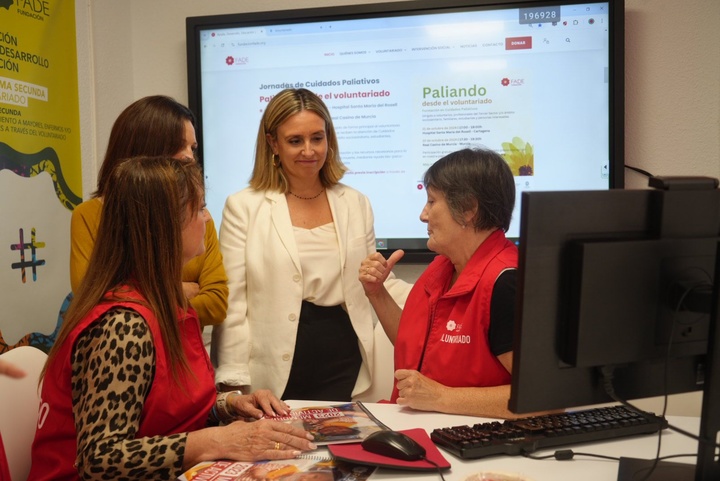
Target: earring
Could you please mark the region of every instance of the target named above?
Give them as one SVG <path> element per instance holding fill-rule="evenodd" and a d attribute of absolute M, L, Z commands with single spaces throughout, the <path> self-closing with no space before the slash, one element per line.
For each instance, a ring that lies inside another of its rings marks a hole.
<path fill-rule="evenodd" d="M 279 158 L 277 154 L 273 153 L 271 157 L 272 163 L 274 167 L 278 168 L 280 165 Z"/>

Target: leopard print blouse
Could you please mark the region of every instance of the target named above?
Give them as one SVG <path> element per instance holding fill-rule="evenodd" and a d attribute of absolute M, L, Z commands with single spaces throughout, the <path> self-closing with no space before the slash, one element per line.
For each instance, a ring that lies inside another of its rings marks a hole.
<path fill-rule="evenodd" d="M 137 312 L 124 308 L 115 308 L 108 311 L 79 336 L 71 358 L 72 368 L 72 400 L 78 443 L 76 465 L 81 478 L 89 480 L 151 480 L 173 480 L 182 473 L 182 466 L 188 433 L 135 439 L 143 410 L 144 401 L 152 385 L 155 369 L 155 353 L 152 335 L 146 322 Z"/>

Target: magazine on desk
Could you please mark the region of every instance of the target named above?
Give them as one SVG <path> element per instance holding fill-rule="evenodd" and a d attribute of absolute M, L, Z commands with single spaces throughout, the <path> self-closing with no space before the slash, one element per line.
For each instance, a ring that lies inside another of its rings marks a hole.
<path fill-rule="evenodd" d="M 213 461 L 199 463 L 176 479 L 180 481 L 300 481 L 304 480 L 321 481 L 366 481 L 374 471 L 376 467 L 308 455 L 304 455 L 294 459 L 253 462 Z"/>
<path fill-rule="evenodd" d="M 293 424 L 311 433 L 314 437 L 314 443 L 318 445 L 325 445 L 330 444 L 360 442 L 373 432 L 390 429 L 368 411 L 360 401 L 322 406 L 314 406 L 291 409 L 290 414 L 286 416 L 279 416 L 272 419 Z"/>

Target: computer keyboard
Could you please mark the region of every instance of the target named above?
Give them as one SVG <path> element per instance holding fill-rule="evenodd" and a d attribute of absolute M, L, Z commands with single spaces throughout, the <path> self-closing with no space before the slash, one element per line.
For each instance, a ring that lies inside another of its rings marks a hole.
<path fill-rule="evenodd" d="M 473 459 L 502 454 L 507 455 L 520 455 L 533 452 L 539 449 L 565 446 L 643 434 L 655 433 L 667 427 L 667 420 L 649 413 L 644 416 L 623 406 L 612 406 L 516 419 L 434 429 L 431 434 L 431 439 L 440 447 L 463 459 Z"/>

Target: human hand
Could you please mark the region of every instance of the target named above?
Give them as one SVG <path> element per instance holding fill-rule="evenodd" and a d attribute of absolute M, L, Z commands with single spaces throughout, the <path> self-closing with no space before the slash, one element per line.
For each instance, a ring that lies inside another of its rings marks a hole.
<path fill-rule="evenodd" d="M 183 282 L 182 284 L 184 296 L 189 300 L 192 299 L 198 295 L 200 291 L 199 283 L 194 282 Z"/>
<path fill-rule="evenodd" d="M 395 373 L 395 377 L 397 380 L 397 386 L 399 393 L 397 401 L 397 405 L 406 405 L 414 409 L 426 411 L 437 411 L 438 401 L 440 397 L 442 390 L 447 387 L 425 376 L 417 371 L 413 370 L 398 369 Z"/>
<path fill-rule="evenodd" d="M 221 458 L 243 461 L 271 460 L 292 458 L 298 456 L 301 452 L 317 449 L 316 445 L 310 441 L 314 438 L 310 433 L 290 424 L 272 420 L 265 419 L 257 421 L 249 422 L 237 421 L 219 428 L 222 434 L 215 438 L 223 451 Z"/>
<path fill-rule="evenodd" d="M 249 418 L 260 419 L 264 416 L 272 417 L 287 415 L 290 408 L 286 403 L 280 400 L 267 389 L 261 389 L 246 395 L 236 394 L 230 395 L 227 402 L 232 405 L 233 409 L 239 416 Z"/>
<path fill-rule="evenodd" d="M 376 252 L 368 256 L 361 263 L 359 270 L 359 279 L 367 296 L 371 296 L 378 293 L 384 288 L 383 284 L 389 275 L 395 265 L 404 255 L 404 250 L 395 250 L 387 260 L 380 253 Z"/>
<path fill-rule="evenodd" d="M 18 379 L 24 377 L 27 373 L 15 365 L 7 361 L 0 360 L 0 375 L 5 375 L 14 378 Z"/>

